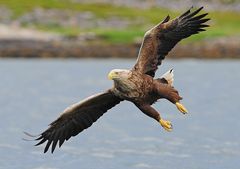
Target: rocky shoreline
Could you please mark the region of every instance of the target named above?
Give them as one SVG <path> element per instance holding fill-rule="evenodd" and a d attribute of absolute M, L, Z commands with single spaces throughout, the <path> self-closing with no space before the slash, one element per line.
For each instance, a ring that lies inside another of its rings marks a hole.
<path fill-rule="evenodd" d="M 141 40 L 131 43 L 115 43 L 111 44 L 105 41 L 103 42 L 100 36 L 94 33 L 88 32 L 67 35 L 40 31 L 35 29 L 37 24 L 47 28 L 54 27 L 65 29 L 73 28 L 87 30 L 91 30 L 92 28 L 105 29 L 116 29 L 125 30 L 131 25 L 143 25 L 143 23 L 150 24 L 140 17 L 136 17 L 135 19 L 130 19 L 126 17 L 113 16 L 109 17 L 99 17 L 91 11 L 74 11 L 66 9 L 45 8 L 37 7 L 30 11 L 16 17 L 11 9 L 5 6 L 0 6 L 0 57 L 3 58 L 87 58 L 136 58 L 141 44 Z M 189 44 L 182 43 L 178 44 L 169 54 L 171 58 L 206 58 L 210 59 L 221 58 L 240 58 L 240 36 L 232 37 L 226 37 L 221 38 L 200 40 L 200 42 L 188 43 Z M 99 3 L 101 2 L 115 6 L 125 6 L 129 8 L 151 8 L 155 6 L 163 6 L 169 9 L 181 8 L 185 8 L 191 4 L 195 6 L 203 5 L 212 10 L 220 9 L 224 11 L 238 11 L 240 8 L 240 3 L 235 2 L 227 4 L 212 0 L 206 4 L 196 0 L 181 1 L 177 0 L 172 1 L 164 0 L 153 0 L 149 1 L 133 0 L 134 1 L 125 0 L 121 1 L 117 0 L 112 1 L 108 0 L 101 1 L 95 0 L 91 3 Z M 89 2 L 84 0 L 72 0 L 79 5 Z"/>
<path fill-rule="evenodd" d="M 0 39 L 0 57 L 5 58 L 11 57 L 12 58 L 136 58 L 140 47 L 140 43 L 132 44 L 116 44 L 112 45 L 108 44 L 85 44 L 78 41 L 72 40 L 50 40 L 22 39 Z M 210 59 L 229 58 L 240 59 L 240 41 L 233 38 L 225 39 L 212 40 L 199 43 L 187 44 L 180 44 L 175 47 L 169 54 L 168 58 L 189 58 Z"/>

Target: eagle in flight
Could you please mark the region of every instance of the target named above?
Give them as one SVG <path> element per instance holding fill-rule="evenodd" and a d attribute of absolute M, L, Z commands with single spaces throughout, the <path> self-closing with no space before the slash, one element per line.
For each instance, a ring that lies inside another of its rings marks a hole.
<path fill-rule="evenodd" d="M 75 136 L 90 126 L 105 113 L 114 106 L 125 100 L 132 102 L 146 115 L 154 119 L 167 131 L 171 131 L 172 127 L 171 122 L 163 119 L 158 111 L 154 109 L 151 105 L 160 99 L 167 99 L 176 106 L 178 110 L 184 114 L 187 113 L 187 109 L 180 103 L 181 97 L 178 92 L 173 86 L 173 71 L 172 69 L 167 72 L 160 78 L 154 78 L 156 72 L 162 61 L 172 48 L 181 40 L 205 30 L 204 28 L 210 26 L 204 23 L 211 19 L 205 17 L 208 13 L 200 14 L 198 13 L 204 8 L 202 7 L 194 11 L 191 8 L 178 17 L 172 20 L 171 21 L 169 15 L 161 22 L 146 32 L 140 49 L 136 63 L 131 70 L 119 69 L 115 69 L 109 72 L 108 77 L 114 83 L 112 88 L 103 92 L 90 97 L 65 109 L 61 115 L 54 121 L 50 124 L 48 129 L 41 133 L 35 140 L 40 141 L 35 145 L 37 146 L 47 142 L 44 151 L 45 154 L 51 145 L 51 152 L 53 153 L 58 142 L 60 148 L 62 144 L 71 137 Z"/>

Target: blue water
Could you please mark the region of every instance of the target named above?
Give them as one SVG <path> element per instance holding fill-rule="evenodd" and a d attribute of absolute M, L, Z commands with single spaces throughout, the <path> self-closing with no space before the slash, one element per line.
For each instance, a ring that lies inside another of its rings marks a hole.
<path fill-rule="evenodd" d="M 75 137 L 64 143 L 61 149 L 56 149 L 54 154 L 49 153 L 43 154 L 43 146 L 34 147 L 35 142 L 21 140 L 24 136 L 23 131 L 27 131 L 34 134 L 38 134 L 47 128 L 48 124 L 58 117 L 59 113 L 69 105 L 95 93 L 103 91 L 111 87 L 112 82 L 107 79 L 107 73 L 114 68 L 131 68 L 135 60 L 116 60 L 112 59 L 102 60 L 7 60 L 0 60 L 0 75 L 1 79 L 0 86 L 0 113 L 1 117 L 0 124 L 0 169 L 65 169 L 70 168 L 93 169 L 143 169 L 147 168 L 156 169 L 239 169 L 240 163 L 240 110 L 240 61 L 220 61 L 214 60 L 210 61 L 198 60 L 165 60 L 159 70 L 157 76 L 159 76 L 169 69 L 173 67 L 175 71 L 175 80 L 174 84 L 184 98 L 183 102 L 190 112 L 187 116 L 179 113 L 175 106 L 164 100 L 157 103 L 153 106 L 161 112 L 163 118 L 172 121 L 174 130 L 170 133 L 163 130 L 160 125 L 142 113 L 132 104 L 128 102 L 124 102 L 114 108 L 98 120 L 92 127 Z"/>

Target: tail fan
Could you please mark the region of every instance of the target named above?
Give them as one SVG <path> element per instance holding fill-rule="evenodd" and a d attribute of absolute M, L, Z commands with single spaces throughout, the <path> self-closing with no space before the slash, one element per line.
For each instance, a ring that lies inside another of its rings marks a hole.
<path fill-rule="evenodd" d="M 173 86 L 174 77 L 173 70 L 174 69 L 170 69 L 170 70 L 166 72 L 166 73 L 161 76 L 161 80 L 164 81 L 165 81 L 172 86 Z"/>

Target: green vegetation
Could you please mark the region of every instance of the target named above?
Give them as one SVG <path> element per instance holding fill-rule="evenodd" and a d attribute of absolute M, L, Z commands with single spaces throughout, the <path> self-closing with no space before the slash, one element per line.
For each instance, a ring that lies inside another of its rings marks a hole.
<path fill-rule="evenodd" d="M 108 18 L 114 16 L 121 18 L 131 20 L 135 20 L 140 19 L 144 21 L 140 24 L 132 24 L 127 28 L 122 29 L 104 28 L 81 29 L 74 27 L 60 27 L 56 25 L 35 25 L 36 28 L 47 31 L 57 32 L 63 34 L 67 36 L 75 36 L 82 33 L 89 32 L 93 32 L 101 38 L 104 42 L 109 43 L 130 43 L 134 41 L 137 37 L 142 37 L 144 33 L 147 29 L 161 21 L 168 13 L 172 18 L 184 11 L 169 11 L 168 9 L 158 8 L 144 9 L 140 9 L 124 7 L 120 7 L 114 6 L 107 4 L 80 4 L 70 0 L 4 0 L 0 0 L 0 5 L 5 6 L 12 10 L 13 14 L 12 18 L 17 18 L 25 13 L 30 12 L 35 8 L 40 7 L 46 9 L 61 9 L 74 11 L 78 12 L 89 11 L 93 13 L 96 17 L 96 19 L 103 18 Z M 184 43 L 188 43 L 207 38 L 211 38 L 229 36 L 240 35 L 240 12 L 231 12 L 215 11 L 210 13 L 211 21 L 208 23 L 212 26 L 207 31 L 196 36 L 190 38 Z"/>

